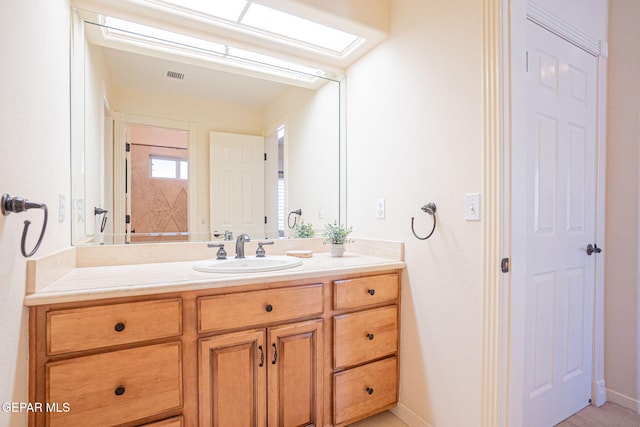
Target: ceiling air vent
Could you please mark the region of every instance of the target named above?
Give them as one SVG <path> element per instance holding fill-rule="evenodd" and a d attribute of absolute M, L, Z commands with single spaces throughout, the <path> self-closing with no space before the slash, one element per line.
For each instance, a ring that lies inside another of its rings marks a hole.
<path fill-rule="evenodd" d="M 183 80 L 185 76 L 185 74 L 183 73 L 172 71 L 167 71 L 166 76 L 166 77 L 181 80 Z"/>

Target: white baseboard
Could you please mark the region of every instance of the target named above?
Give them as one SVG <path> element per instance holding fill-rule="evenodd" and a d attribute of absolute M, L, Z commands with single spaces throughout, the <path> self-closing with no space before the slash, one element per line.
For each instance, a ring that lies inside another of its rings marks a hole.
<path fill-rule="evenodd" d="M 592 384 L 592 395 L 596 401 L 593 402 L 594 406 L 599 407 L 603 406 L 607 401 L 607 392 L 605 383 L 605 380 L 595 381 Z"/>
<path fill-rule="evenodd" d="M 427 422 L 421 418 L 411 410 L 401 403 L 400 403 L 389 411 L 392 413 L 409 427 L 433 427 Z"/>
<path fill-rule="evenodd" d="M 633 411 L 640 414 L 640 401 L 638 400 L 617 392 L 607 388 L 607 401 L 617 404 Z"/>

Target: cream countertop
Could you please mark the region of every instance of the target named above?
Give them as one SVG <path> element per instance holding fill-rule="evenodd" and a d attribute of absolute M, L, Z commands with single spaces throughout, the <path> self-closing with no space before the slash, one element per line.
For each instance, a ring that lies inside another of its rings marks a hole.
<path fill-rule="evenodd" d="M 30 306 L 65 302 L 80 301 L 195 290 L 314 278 L 322 276 L 401 269 L 405 267 L 405 262 L 387 258 L 347 252 L 344 257 L 332 257 L 327 253 L 316 253 L 310 258 L 303 259 L 302 265 L 284 270 L 268 272 L 236 274 L 199 272 L 193 269 L 194 261 L 190 261 L 87 267 L 75 268 L 35 292 L 27 294 L 25 298 L 25 305 Z"/>

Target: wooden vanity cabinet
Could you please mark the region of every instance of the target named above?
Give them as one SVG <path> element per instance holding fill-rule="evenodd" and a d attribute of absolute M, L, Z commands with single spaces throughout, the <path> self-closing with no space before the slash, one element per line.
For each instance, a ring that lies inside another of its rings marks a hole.
<path fill-rule="evenodd" d="M 198 332 L 203 333 L 220 332 L 228 329 L 261 326 L 261 329 L 253 329 L 199 339 L 199 393 L 200 425 L 220 427 L 235 426 L 320 426 L 322 418 L 322 376 L 323 344 L 322 335 L 324 296 L 324 284 L 313 284 L 202 297 L 198 299 Z M 309 321 L 293 322 L 294 320 L 312 317 Z"/>
<path fill-rule="evenodd" d="M 146 424 L 138 427 L 184 427 L 184 419 L 181 415 L 177 417 L 175 417 Z"/>
<path fill-rule="evenodd" d="M 361 273 L 344 276 L 205 289 L 170 293 L 30 306 L 30 402 L 57 403 L 61 410 L 29 413 L 29 426 L 205 427 L 241 427 L 343 426 L 389 408 L 397 403 L 398 385 L 399 271 L 394 270 L 383 273 Z"/>
<path fill-rule="evenodd" d="M 322 417 L 322 407 L 318 403 L 322 398 L 322 319 L 273 327 L 214 336 L 199 340 L 199 383 L 200 425 L 220 427 L 236 426 L 318 426 Z"/>
<path fill-rule="evenodd" d="M 169 343 L 146 346 L 80 357 L 48 363 L 46 367 L 46 401 L 61 404 L 68 404 L 68 410 L 46 412 L 48 426 L 119 425 L 137 418 L 144 418 L 182 407 L 182 383 L 181 342 Z"/>
<path fill-rule="evenodd" d="M 396 273 L 333 281 L 334 300 L 332 360 L 333 400 L 333 426 L 343 426 L 392 407 L 398 402 L 399 358 L 399 277 Z"/>
<path fill-rule="evenodd" d="M 114 301 L 60 304 L 32 307 L 30 313 L 30 401 L 52 405 L 52 409 L 29 413 L 29 421 L 31 426 L 68 426 L 89 425 L 93 426 L 138 425 L 148 420 L 158 420 L 164 416 L 179 415 L 183 404 L 183 344 L 181 340 L 183 325 L 182 298 L 158 298 L 118 303 Z"/>
<path fill-rule="evenodd" d="M 266 357 L 265 330 L 250 330 L 215 336 L 199 340 L 199 362 L 198 371 L 199 393 L 199 423 L 203 426 L 230 426 L 237 425 L 262 427 L 266 426 Z"/>

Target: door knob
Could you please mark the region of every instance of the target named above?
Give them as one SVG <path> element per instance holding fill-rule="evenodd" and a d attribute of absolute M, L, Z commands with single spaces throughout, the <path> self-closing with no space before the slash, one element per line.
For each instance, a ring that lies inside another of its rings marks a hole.
<path fill-rule="evenodd" d="M 588 244 L 586 248 L 586 251 L 587 255 L 591 256 L 594 252 L 595 253 L 597 254 L 602 252 L 602 249 L 598 247 L 597 248 L 597 244 Z"/>

